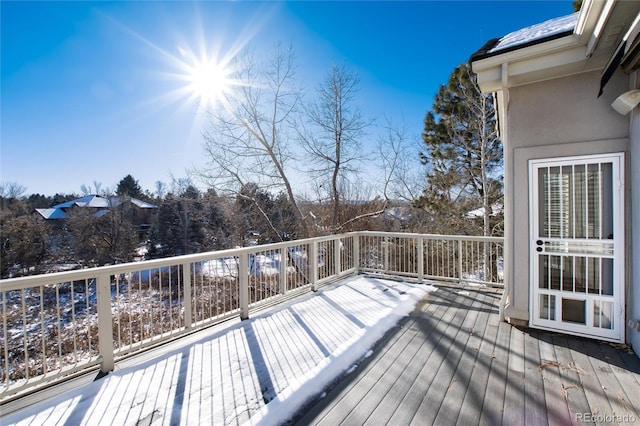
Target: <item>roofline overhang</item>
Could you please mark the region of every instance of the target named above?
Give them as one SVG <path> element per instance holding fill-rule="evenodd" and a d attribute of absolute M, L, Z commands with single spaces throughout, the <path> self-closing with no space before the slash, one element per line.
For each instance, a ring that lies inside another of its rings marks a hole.
<path fill-rule="evenodd" d="M 477 74 L 478 84 L 483 92 L 488 93 L 557 77 L 559 69 L 563 75 L 569 75 L 577 73 L 601 69 L 606 64 L 606 60 L 589 60 L 597 43 L 599 35 L 606 22 L 616 0 L 584 0 L 573 32 L 557 35 L 549 39 L 542 39 L 534 43 L 525 45 L 476 60 L 472 56 L 470 60 L 473 71 Z"/>
<path fill-rule="evenodd" d="M 472 62 L 472 68 L 478 77 L 478 82 L 483 92 L 490 92 L 502 89 L 505 83 L 510 87 L 546 79 L 546 69 L 550 77 L 555 73 L 551 70 L 564 66 L 566 74 L 585 70 L 587 59 L 584 54 L 584 45 L 574 33 L 558 38 Z M 503 63 L 508 65 L 508 80 L 503 80 Z M 516 80 L 517 76 L 523 77 L 527 74 L 532 74 L 532 80 Z"/>

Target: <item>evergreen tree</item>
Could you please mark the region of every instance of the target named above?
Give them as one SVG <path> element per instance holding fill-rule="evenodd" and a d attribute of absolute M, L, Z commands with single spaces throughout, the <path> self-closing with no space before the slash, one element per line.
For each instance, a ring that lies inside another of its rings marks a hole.
<path fill-rule="evenodd" d="M 423 164 L 427 166 L 427 184 L 421 196 L 413 202 L 416 206 L 426 208 L 433 216 L 437 232 L 478 233 L 492 235 L 497 224 L 492 212 L 494 205 L 500 202 L 502 195 L 502 146 L 498 137 L 493 96 L 482 94 L 468 63 L 459 66 L 452 72 L 448 84 L 440 87 L 431 111 L 426 114 L 422 137 L 426 150 L 420 154 Z M 481 229 L 474 228 L 468 216 L 469 211 L 482 207 L 483 215 Z"/>
<path fill-rule="evenodd" d="M 136 180 L 129 174 L 118 183 L 116 190 L 116 194 L 120 196 L 127 196 L 135 198 L 141 198 L 144 194 L 137 180 Z"/>
<path fill-rule="evenodd" d="M 228 248 L 229 232 L 224 214 L 219 206 L 220 201 L 215 192 L 209 191 L 203 194 L 192 185 L 188 185 L 179 196 L 168 194 L 164 201 L 159 205 L 157 220 L 150 232 L 150 241 L 149 256 L 153 258 L 195 253 L 218 249 Z"/>

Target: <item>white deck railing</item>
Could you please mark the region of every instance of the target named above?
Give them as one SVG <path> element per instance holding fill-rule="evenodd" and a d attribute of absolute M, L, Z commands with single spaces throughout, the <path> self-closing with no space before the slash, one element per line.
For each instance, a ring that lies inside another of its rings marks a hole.
<path fill-rule="evenodd" d="M 34 390 L 99 368 L 103 372 L 111 371 L 118 360 L 233 317 L 246 319 L 252 311 L 317 288 L 343 277 L 360 273 L 377 273 L 416 279 L 419 283 L 427 279 L 495 285 L 502 285 L 502 238 L 366 232 L 359 232 L 280 243 L 73 271 L 0 280 L 0 308 L 2 315 L 0 338 L 0 405 Z"/>

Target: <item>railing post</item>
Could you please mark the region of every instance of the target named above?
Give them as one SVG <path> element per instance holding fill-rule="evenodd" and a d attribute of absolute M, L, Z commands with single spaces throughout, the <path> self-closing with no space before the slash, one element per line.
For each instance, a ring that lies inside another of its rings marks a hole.
<path fill-rule="evenodd" d="M 353 235 L 353 255 L 354 261 L 353 261 L 355 272 L 355 274 L 359 274 L 360 268 L 360 236 L 360 234 Z"/>
<path fill-rule="evenodd" d="M 287 288 L 287 277 L 288 255 L 288 247 L 282 247 L 280 250 L 280 281 L 279 279 L 280 293 L 282 295 L 286 294 Z"/>
<path fill-rule="evenodd" d="M 335 275 L 338 277 L 341 271 L 341 254 L 340 241 L 341 241 L 340 237 L 338 237 L 334 239 L 334 267 Z"/>
<path fill-rule="evenodd" d="M 463 280 L 463 268 L 462 247 L 462 240 L 458 238 L 457 242 L 458 246 L 458 276 L 459 284 L 462 284 Z"/>
<path fill-rule="evenodd" d="M 422 237 L 418 237 L 417 242 L 417 253 L 418 283 L 422 283 L 424 279 L 424 240 Z"/>
<path fill-rule="evenodd" d="M 99 352 L 101 359 L 101 372 L 106 373 L 113 371 L 115 364 L 113 336 L 113 321 L 111 307 L 111 285 L 110 280 L 111 276 L 108 274 L 101 274 L 96 277 L 97 299 L 98 328 L 99 346 Z"/>
<path fill-rule="evenodd" d="M 248 307 L 249 303 L 249 286 L 248 255 L 245 251 L 239 254 L 239 265 L 238 269 L 239 279 L 239 286 L 240 316 L 241 320 L 249 319 L 249 311 Z"/>
<path fill-rule="evenodd" d="M 383 237 L 383 241 L 384 261 L 384 274 L 388 273 L 389 269 L 389 239 L 387 236 Z"/>
<path fill-rule="evenodd" d="M 183 273 L 182 275 L 183 279 L 184 305 L 184 323 L 185 329 L 190 329 L 192 326 L 193 311 L 192 310 L 192 288 L 191 284 L 192 280 L 190 263 L 182 263 L 182 269 Z"/>
<path fill-rule="evenodd" d="M 318 246 L 317 241 L 312 241 L 310 245 L 309 262 L 309 272 L 311 284 L 311 290 L 315 292 L 317 290 L 318 272 Z"/>

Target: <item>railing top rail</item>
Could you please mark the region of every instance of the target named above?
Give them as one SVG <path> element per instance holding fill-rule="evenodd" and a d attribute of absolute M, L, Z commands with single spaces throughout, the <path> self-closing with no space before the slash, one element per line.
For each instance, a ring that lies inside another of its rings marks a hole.
<path fill-rule="evenodd" d="M 362 236 L 397 236 L 405 238 L 418 238 L 438 240 L 476 241 L 481 242 L 503 242 L 505 237 L 476 236 L 456 235 L 433 234 L 411 233 L 377 232 L 379 231 L 361 231 L 356 233 Z"/>
<path fill-rule="evenodd" d="M 406 233 L 361 231 L 347 233 L 274 243 L 256 246 L 229 249 L 143 261 L 139 262 L 133 262 L 75 270 L 28 276 L 0 280 L 0 291 L 12 290 L 47 284 L 65 282 L 95 278 L 100 275 L 115 275 L 143 270 L 154 269 L 202 261 L 214 258 L 233 257 L 260 251 L 274 250 L 317 242 L 331 241 L 337 238 L 346 238 L 354 236 L 371 236 L 409 238 L 419 238 L 435 240 L 446 240 L 492 242 L 504 242 L 504 237 L 492 237 Z"/>
<path fill-rule="evenodd" d="M 262 251 L 274 250 L 308 244 L 314 242 L 322 242 L 351 236 L 356 233 L 345 233 L 332 235 L 253 246 L 212 251 L 143 261 L 118 264 L 74 270 L 4 279 L 0 280 L 0 291 L 23 288 L 45 284 L 65 282 L 95 278 L 99 275 L 114 275 L 150 269 L 154 269 L 208 260 L 214 257 L 218 258 L 231 257 Z"/>

